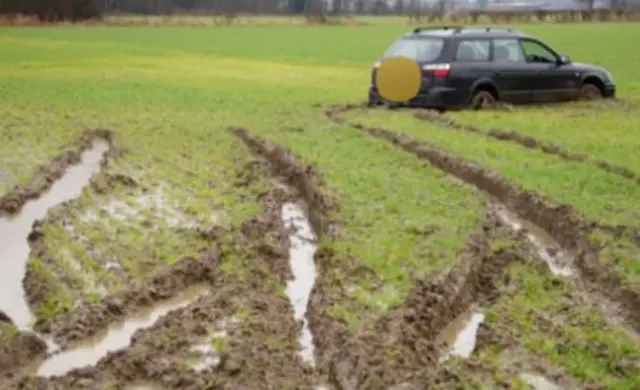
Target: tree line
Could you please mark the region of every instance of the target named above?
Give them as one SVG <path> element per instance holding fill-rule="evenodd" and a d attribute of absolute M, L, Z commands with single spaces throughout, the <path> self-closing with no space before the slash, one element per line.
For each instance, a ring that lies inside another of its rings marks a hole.
<path fill-rule="evenodd" d="M 411 19 L 434 21 L 441 20 L 447 12 L 450 12 L 456 8 L 456 0 L 433 0 L 429 1 L 415 0 L 0 0 L 0 14 L 9 15 L 24 15 L 37 17 L 41 22 L 78 21 L 92 19 L 101 19 L 106 12 L 118 12 L 130 14 L 169 15 L 176 13 L 194 13 L 218 15 L 231 19 L 238 14 L 273 14 L 304 15 L 311 19 L 322 21 L 333 15 L 356 14 L 391 15 L 409 15 Z M 488 0 L 479 0 L 476 4 L 479 9 L 462 11 L 463 14 L 470 14 L 472 19 L 480 14 L 490 14 L 491 12 L 484 10 Z M 631 0 L 610 0 L 610 8 L 618 9 L 620 4 Z M 593 7 L 594 0 L 580 0 L 586 4 L 588 14 Z M 523 11 L 503 10 L 499 14 L 521 14 Z M 583 9 L 581 14 L 582 19 L 585 14 Z"/>

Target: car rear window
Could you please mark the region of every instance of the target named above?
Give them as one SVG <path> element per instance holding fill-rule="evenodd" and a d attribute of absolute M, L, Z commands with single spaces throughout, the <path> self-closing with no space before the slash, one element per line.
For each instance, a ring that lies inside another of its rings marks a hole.
<path fill-rule="evenodd" d="M 444 40 L 437 38 L 423 38 L 421 39 L 402 39 L 395 41 L 384 54 L 383 58 L 395 56 L 405 56 L 420 62 L 432 62 L 439 58 L 444 45 Z"/>

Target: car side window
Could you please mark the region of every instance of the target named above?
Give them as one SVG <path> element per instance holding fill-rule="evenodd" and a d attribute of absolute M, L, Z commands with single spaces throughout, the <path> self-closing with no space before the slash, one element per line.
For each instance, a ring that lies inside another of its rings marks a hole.
<path fill-rule="evenodd" d="M 463 40 L 459 41 L 455 57 L 455 61 L 489 61 L 490 48 L 490 44 L 489 40 Z"/>
<path fill-rule="evenodd" d="M 557 59 L 556 55 L 548 49 L 537 42 L 530 40 L 520 40 L 522 48 L 525 54 L 525 57 L 528 63 L 555 63 Z"/>
<path fill-rule="evenodd" d="M 526 61 L 524 54 L 520 45 L 517 39 L 493 39 L 494 47 L 494 52 L 493 61 L 503 63 L 525 63 Z"/>

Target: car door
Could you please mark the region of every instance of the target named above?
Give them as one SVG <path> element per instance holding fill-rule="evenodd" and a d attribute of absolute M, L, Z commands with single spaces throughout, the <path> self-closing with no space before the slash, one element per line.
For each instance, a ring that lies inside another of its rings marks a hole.
<path fill-rule="evenodd" d="M 456 100 L 462 105 L 466 105 L 471 96 L 472 90 L 478 80 L 490 78 L 493 71 L 490 59 L 490 40 L 486 38 L 464 38 L 456 41 L 455 52 L 453 66 L 448 79 L 448 85 L 456 91 Z"/>
<path fill-rule="evenodd" d="M 528 65 L 534 74 L 532 88 L 532 101 L 535 103 L 548 103 L 569 100 L 579 86 L 579 75 L 576 75 L 575 71 L 569 67 L 561 64 L 559 56 L 554 51 L 544 44 L 536 40 L 529 38 L 521 38 L 520 43 Z"/>
<path fill-rule="evenodd" d="M 500 91 L 502 101 L 513 104 L 524 104 L 532 102 L 532 88 L 535 76 L 535 72 L 527 63 L 519 41 L 515 38 L 495 38 L 492 45 L 493 51 L 492 56 L 493 72 L 492 77 Z"/>

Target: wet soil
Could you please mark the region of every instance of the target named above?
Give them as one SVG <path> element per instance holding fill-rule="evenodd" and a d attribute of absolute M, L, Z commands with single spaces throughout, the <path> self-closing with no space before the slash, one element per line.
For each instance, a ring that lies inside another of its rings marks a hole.
<path fill-rule="evenodd" d="M 501 141 L 514 143 L 529 149 L 536 149 L 548 154 L 557 156 L 567 161 L 586 162 L 591 162 L 599 168 L 606 172 L 631 180 L 640 185 L 640 175 L 629 168 L 609 163 L 603 160 L 593 159 L 586 154 L 580 153 L 572 152 L 555 144 L 541 141 L 531 136 L 518 132 L 499 129 L 486 129 L 469 124 L 460 124 L 451 118 L 437 112 L 429 110 L 416 110 L 414 114 L 416 118 L 440 125 L 442 127 L 484 135 L 495 139 Z"/>
<path fill-rule="evenodd" d="M 139 284 L 118 294 L 109 296 L 96 303 L 81 307 L 74 311 L 63 314 L 55 318 L 40 318 L 33 328 L 40 333 L 52 334 L 55 342 L 63 348 L 70 347 L 74 343 L 95 335 L 99 332 L 107 328 L 109 324 L 121 321 L 154 304 L 172 297 L 190 286 L 202 283 L 210 283 L 217 277 L 220 252 L 214 248 L 198 257 L 188 257 L 181 260 L 170 267 L 161 270 Z"/>
<path fill-rule="evenodd" d="M 177 295 L 165 301 L 158 302 L 158 304 L 148 308 L 143 312 L 138 313 L 134 316 L 127 317 L 122 323 L 111 324 L 109 329 L 99 333 L 94 336 L 76 343 L 66 351 L 54 354 L 38 364 L 33 366 L 34 374 L 40 376 L 60 376 L 76 368 L 93 365 L 110 352 L 125 348 L 129 345 L 131 336 L 138 330 L 150 327 L 162 316 L 173 310 L 189 305 L 199 297 L 205 295 L 209 292 L 208 285 L 196 285 L 188 288 Z"/>
<path fill-rule="evenodd" d="M 234 128 L 230 130 L 245 143 L 250 151 L 263 158 L 271 175 L 287 185 L 292 192 L 292 198 L 301 201 L 306 208 L 306 213 L 313 229 L 321 240 L 315 255 L 315 263 L 317 270 L 316 283 L 311 293 L 310 303 L 307 312 L 310 328 L 314 338 L 316 368 L 326 380 L 336 359 L 335 355 L 343 351 L 358 357 L 358 350 L 352 351 L 344 346 L 352 337 L 345 324 L 326 315 L 326 310 L 337 300 L 345 297 L 332 275 L 333 264 L 340 261 L 339 256 L 321 242 L 325 239 L 329 240 L 339 234 L 340 230 L 338 223 L 331 219 L 331 214 L 338 206 L 336 201 L 323 193 L 321 179 L 316 168 L 310 165 L 306 166 L 293 156 L 291 152 L 279 145 L 262 139 L 243 128 Z"/>
<path fill-rule="evenodd" d="M 47 243 L 47 236 L 44 229 L 45 226 L 62 226 L 73 228 L 68 216 L 73 212 L 69 210 L 75 206 L 74 200 L 68 200 L 48 209 L 46 215 L 33 223 L 27 239 L 31 256 L 44 263 L 54 273 L 57 283 L 63 284 L 72 289 L 81 289 L 76 280 L 69 278 L 65 271 L 55 259 L 55 254 Z M 120 174 L 114 174 L 109 171 L 109 164 L 123 152 L 111 147 L 107 153 L 107 157 L 101 162 L 102 168 L 100 174 L 91 178 L 88 185 L 95 194 L 102 195 L 109 193 L 117 186 L 122 186 L 130 188 L 137 187 L 138 183 L 133 178 Z M 55 286 L 50 285 L 47 281 L 39 280 L 31 264 L 28 264 L 23 282 L 27 301 L 30 307 L 34 308 L 54 295 Z M 106 270 L 110 270 L 118 280 L 126 282 L 129 276 L 120 269 L 114 269 L 104 262 L 100 261 Z M 87 274 L 87 278 L 92 277 Z"/>
<path fill-rule="evenodd" d="M 322 238 L 315 259 L 318 270 L 318 281 L 312 293 L 309 315 L 316 348 L 317 367 L 322 379 L 337 389 L 385 388 L 413 383 L 411 379 L 425 376 L 432 379 L 441 353 L 440 334 L 454 319 L 469 309 L 472 304 L 490 305 L 499 295 L 500 278 L 506 266 L 520 257 L 507 249 L 492 251 L 489 244 L 492 233 L 500 223 L 490 212 L 481 229 L 470 237 L 467 251 L 461 255 L 460 264 L 434 279 L 415 281 L 415 287 L 401 307 L 355 333 L 343 323 L 327 315 L 327 310 L 334 302 L 346 298 L 331 269 L 333 262 L 344 261 L 342 254 L 334 252 L 323 243 L 338 236 L 340 231 L 331 219 L 331 211 L 337 207 L 334 201 L 323 194 L 321 181 L 314 167 L 305 166 L 287 150 L 279 145 L 259 138 L 248 130 L 239 128 L 232 131 L 245 142 L 250 150 L 268 161 L 272 174 L 288 184 L 305 201 L 315 229 Z M 388 359 L 390 355 L 403 357 L 400 359 Z"/>
<path fill-rule="evenodd" d="M 20 331 L 7 324 L 0 323 L 0 379 L 5 374 L 18 367 L 25 366 L 35 359 L 43 357 L 47 350 L 47 345 L 42 339 L 32 332 L 26 331 Z"/>
<path fill-rule="evenodd" d="M 477 346 L 478 350 L 489 348 L 500 351 L 500 356 L 497 362 L 492 363 L 500 365 L 505 372 L 517 376 L 524 374 L 533 374 L 547 379 L 559 385 L 565 389 L 580 389 L 599 390 L 605 388 L 592 382 L 579 379 L 565 372 L 534 351 L 525 349 L 522 340 L 522 336 L 513 332 L 512 318 L 505 316 L 488 323 L 481 324 L 477 338 Z M 578 345 L 594 350 L 598 350 L 602 356 L 611 356 L 606 346 L 580 339 L 568 334 L 566 328 L 559 324 L 568 324 L 586 329 L 594 325 L 588 322 L 579 323 L 578 317 L 587 322 L 587 318 L 574 315 L 575 311 L 582 311 L 589 305 L 578 292 L 568 288 L 561 299 L 565 306 L 561 311 L 546 313 L 532 310 L 528 312 L 527 318 L 531 321 L 533 329 L 543 337 L 547 335 L 554 340 L 563 340 L 567 343 L 560 342 L 556 345 L 557 351 L 568 350 Z M 507 279 L 503 287 L 503 294 L 501 299 L 508 299 L 519 292 L 520 288 L 519 281 Z M 633 362 L 626 362 L 619 360 L 609 368 L 609 372 L 622 376 L 629 370 Z M 536 260 L 535 255 L 526 258 L 528 264 L 542 272 L 546 271 L 544 264 Z M 550 289 L 561 288 L 562 281 L 549 279 Z M 478 371 L 486 373 L 494 371 L 495 367 L 486 366 Z M 481 363 L 472 358 L 470 362 L 473 367 Z M 499 388 L 513 388 L 507 384 Z"/>
<path fill-rule="evenodd" d="M 78 164 L 69 166 L 60 179 L 51 185 L 49 189 L 38 198 L 29 200 L 17 215 L 9 218 L 0 218 L 0 246 L 4 251 L 4 271 L 0 277 L 1 294 L 7 298 L 4 304 L 4 309 L 16 325 L 22 329 L 28 329 L 32 317 L 29 292 L 26 288 L 30 283 L 27 264 L 30 251 L 29 241 L 35 239 L 40 233 L 36 230 L 32 230 L 32 226 L 36 226 L 41 218 L 45 217 L 50 208 L 79 196 L 84 188 L 94 175 L 98 174 L 105 162 L 105 156 L 111 147 L 109 143 L 105 142 L 101 139 L 94 139 L 91 149 L 84 151 Z"/>
<path fill-rule="evenodd" d="M 285 203 L 296 199 L 294 194 L 277 188 L 256 195 L 264 211 L 236 228 L 211 230 L 206 233 L 212 248 L 198 257 L 185 258 L 125 291 L 51 320 L 42 320 L 35 326 L 38 330 L 52 333 L 56 341 L 65 349 L 86 343 L 87 339 L 97 335 L 110 325 L 124 320 L 157 303 L 178 295 L 192 286 L 204 283 L 212 286 L 213 292 L 186 306 L 170 312 L 150 327 L 139 330 L 133 335 L 131 346 L 110 352 L 93 366 L 75 369 L 62 376 L 49 378 L 8 375 L 0 380 L 15 384 L 16 388 L 35 389 L 97 388 L 106 382 L 120 390 L 133 383 L 162 383 L 163 388 L 201 389 L 206 388 L 311 388 L 313 375 L 299 355 L 298 337 L 302 328 L 301 322 L 294 320 L 291 304 L 286 296 L 274 293 L 284 287 L 291 274 L 288 263 L 288 232 L 282 220 L 281 210 Z M 239 314 L 239 323 L 226 331 L 224 349 L 218 352 L 218 364 L 198 370 L 186 363 L 192 358 L 193 347 L 207 342 L 207 337 L 215 333 L 219 322 Z M 246 186 L 263 175 L 264 164 L 257 162 L 248 166 L 238 175 Z M 232 263 L 236 271 L 221 271 L 222 267 L 228 269 Z"/>
<path fill-rule="evenodd" d="M 54 183 L 63 176 L 67 168 L 80 162 L 82 154 L 91 148 L 96 139 L 105 141 L 112 145 L 115 137 L 112 131 L 105 129 L 95 129 L 85 131 L 81 136 L 77 142 L 67 148 L 58 156 L 48 163 L 40 167 L 33 181 L 28 185 L 19 185 L 15 187 L 7 194 L 0 198 L 0 216 L 10 216 L 16 214 L 27 201 L 38 198 L 44 193 L 51 188 Z"/>
<path fill-rule="evenodd" d="M 404 134 L 385 129 L 368 127 L 358 124 L 351 124 L 352 127 L 375 137 L 382 138 L 428 162 L 435 167 L 475 187 L 497 199 L 511 210 L 517 213 L 520 218 L 530 221 L 547 232 L 565 251 L 575 254 L 575 265 L 585 282 L 587 288 L 599 293 L 613 301 L 619 303 L 624 312 L 625 319 L 635 331 L 640 331 L 640 313 L 637 309 L 640 305 L 640 292 L 633 288 L 623 284 L 620 276 L 611 265 L 600 262 L 599 253 L 602 246 L 591 237 L 595 225 L 581 218 L 572 205 L 556 203 L 533 191 L 529 191 L 510 181 L 497 172 L 483 167 L 475 162 L 463 159 L 441 149 L 435 145 L 425 142 L 416 141 Z"/>

